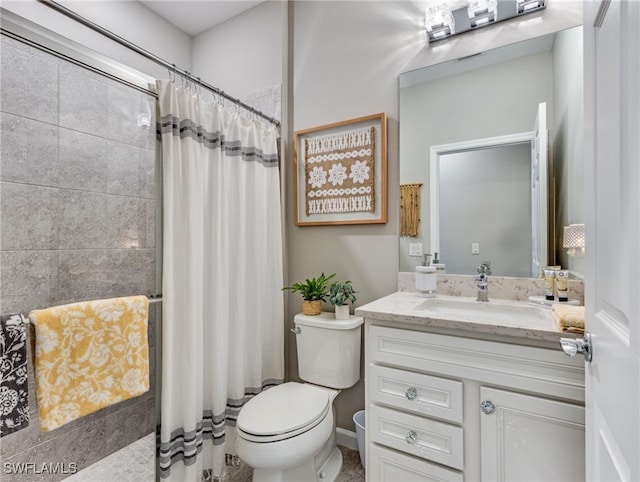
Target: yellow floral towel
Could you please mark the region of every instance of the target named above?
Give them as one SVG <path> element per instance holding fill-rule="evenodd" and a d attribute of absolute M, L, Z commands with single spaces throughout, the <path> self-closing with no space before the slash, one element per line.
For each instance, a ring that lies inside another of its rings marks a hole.
<path fill-rule="evenodd" d="M 129 297 L 83 302 L 32 311 L 29 316 L 35 327 L 35 356 L 36 398 L 42 431 L 47 432 L 83 416 L 115 403 L 140 395 L 149 390 L 149 364 L 147 335 L 148 301 L 146 296 Z"/>
<path fill-rule="evenodd" d="M 584 333 L 585 323 L 585 307 L 583 306 L 568 305 L 560 303 L 556 303 L 552 305 L 552 312 L 558 324 L 559 329 L 566 332 L 580 333 Z"/>

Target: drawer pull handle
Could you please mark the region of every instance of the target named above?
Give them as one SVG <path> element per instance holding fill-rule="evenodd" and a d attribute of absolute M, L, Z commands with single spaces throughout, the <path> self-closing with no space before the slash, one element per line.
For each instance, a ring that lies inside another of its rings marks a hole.
<path fill-rule="evenodd" d="M 416 443 L 418 436 L 416 432 L 412 430 L 406 434 L 405 439 L 408 444 L 412 445 Z"/>
<path fill-rule="evenodd" d="M 490 414 L 494 412 L 496 408 L 495 404 L 491 401 L 490 400 L 486 400 L 481 402 L 481 409 L 484 414 Z"/>
<path fill-rule="evenodd" d="M 413 401 L 417 396 L 417 389 L 414 387 L 410 387 L 406 390 L 405 394 L 406 398 L 411 401 Z"/>

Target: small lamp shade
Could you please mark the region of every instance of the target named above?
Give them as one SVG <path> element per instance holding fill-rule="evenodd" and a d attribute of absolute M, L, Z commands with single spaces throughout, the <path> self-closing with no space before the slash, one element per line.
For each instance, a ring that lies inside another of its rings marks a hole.
<path fill-rule="evenodd" d="M 563 233 L 563 242 L 562 247 L 565 248 L 570 256 L 579 256 L 584 254 L 585 242 L 585 235 L 584 224 L 572 224 L 568 226 L 564 226 Z"/>

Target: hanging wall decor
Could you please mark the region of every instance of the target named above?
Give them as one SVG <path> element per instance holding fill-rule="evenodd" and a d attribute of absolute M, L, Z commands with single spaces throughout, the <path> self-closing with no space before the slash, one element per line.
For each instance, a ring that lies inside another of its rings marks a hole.
<path fill-rule="evenodd" d="M 422 183 L 416 184 L 404 184 L 400 186 L 400 235 L 414 237 L 418 236 L 418 231 L 420 219 L 420 191 Z"/>
<path fill-rule="evenodd" d="M 382 113 L 295 132 L 294 139 L 296 226 L 318 225 L 386 223 L 387 193 L 386 174 L 386 115 Z"/>

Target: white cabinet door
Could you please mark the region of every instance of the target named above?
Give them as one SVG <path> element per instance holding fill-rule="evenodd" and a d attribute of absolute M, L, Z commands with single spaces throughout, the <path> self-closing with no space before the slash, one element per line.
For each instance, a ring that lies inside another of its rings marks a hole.
<path fill-rule="evenodd" d="M 552 482 L 584 481 L 585 475 L 584 446 L 585 440 L 584 407 L 557 401 L 490 388 L 481 387 L 480 394 L 482 402 L 491 402 L 495 408 L 491 413 L 484 413 L 481 417 L 481 466 L 482 480 L 489 482 L 503 481 L 507 482 L 528 481 L 537 482 L 541 481 Z"/>

